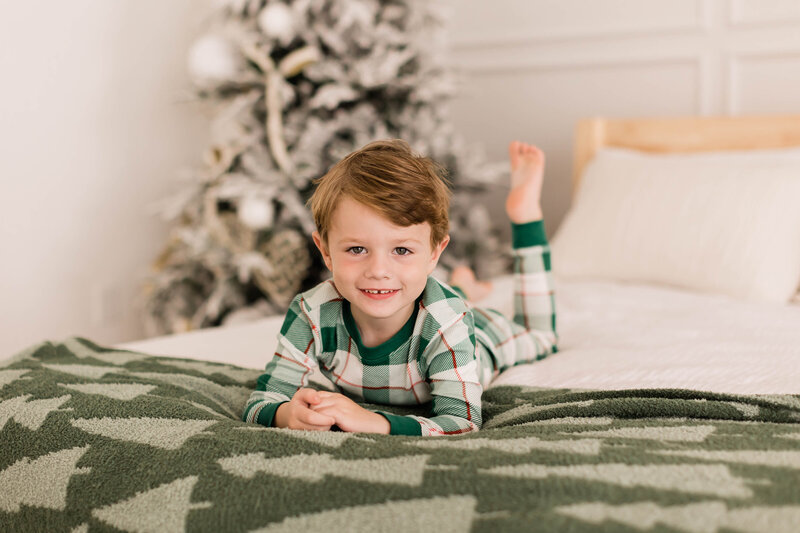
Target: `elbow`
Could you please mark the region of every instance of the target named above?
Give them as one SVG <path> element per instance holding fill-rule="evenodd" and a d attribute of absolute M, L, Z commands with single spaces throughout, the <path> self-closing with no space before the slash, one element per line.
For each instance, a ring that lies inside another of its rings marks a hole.
<path fill-rule="evenodd" d="M 481 416 L 476 418 L 468 419 L 464 419 L 464 427 L 460 428 L 460 430 L 449 434 L 453 435 L 458 435 L 475 432 L 479 431 L 483 424 Z"/>
<path fill-rule="evenodd" d="M 467 433 L 478 432 L 482 426 L 482 422 L 481 418 L 476 420 L 467 420 L 468 427 L 467 427 L 462 434 Z"/>

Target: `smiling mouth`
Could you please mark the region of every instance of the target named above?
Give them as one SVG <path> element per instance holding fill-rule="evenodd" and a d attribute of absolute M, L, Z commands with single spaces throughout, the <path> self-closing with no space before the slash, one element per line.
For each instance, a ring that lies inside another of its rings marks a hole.
<path fill-rule="evenodd" d="M 359 289 L 363 292 L 370 294 L 380 295 L 393 293 L 399 291 L 395 289 Z"/>

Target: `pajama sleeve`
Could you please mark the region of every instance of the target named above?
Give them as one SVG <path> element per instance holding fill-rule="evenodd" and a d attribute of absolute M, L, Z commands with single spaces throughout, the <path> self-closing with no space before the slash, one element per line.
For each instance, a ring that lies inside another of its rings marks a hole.
<path fill-rule="evenodd" d="M 264 373 L 258 378 L 256 389 L 249 397 L 242 415 L 242 421 L 256 423 L 266 426 L 273 426 L 275 413 L 280 405 L 288 401 L 299 388 L 307 386 L 313 370 L 318 364 L 313 353 L 313 345 L 317 341 L 314 329 L 303 311 L 302 296 L 298 295 L 292 302 L 287 313 L 278 338 L 277 348 L 272 359 L 267 363 Z"/>
<path fill-rule="evenodd" d="M 410 416 L 402 416 L 379 411 L 375 411 L 388 419 L 391 426 L 390 434 L 432 436 L 455 435 L 478 430 L 482 423 L 481 402 L 482 386 L 479 380 L 479 366 L 476 354 L 473 317 L 471 312 L 465 311 L 450 324 L 440 327 L 432 336 L 420 359 L 422 374 L 431 385 L 432 405 L 430 417 Z"/>

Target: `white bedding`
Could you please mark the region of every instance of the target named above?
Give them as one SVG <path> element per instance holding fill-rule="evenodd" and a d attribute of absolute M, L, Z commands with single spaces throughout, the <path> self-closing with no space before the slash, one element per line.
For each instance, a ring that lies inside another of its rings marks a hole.
<path fill-rule="evenodd" d="M 558 333 L 560 338 L 559 353 L 542 361 L 509 369 L 493 382 L 493 386 L 518 384 L 527 386 L 603 389 L 658 388 L 687 388 L 707 391 L 754 394 L 800 394 L 800 303 L 788 305 L 752 302 L 658 286 L 609 282 L 568 282 L 555 276 Z M 154 354 L 230 363 L 245 367 L 261 369 L 273 352 L 282 317 L 274 317 L 243 325 L 216 328 L 122 344 L 116 347 Z M 493 294 L 481 304 L 510 313 L 511 277 L 496 279 Z"/>

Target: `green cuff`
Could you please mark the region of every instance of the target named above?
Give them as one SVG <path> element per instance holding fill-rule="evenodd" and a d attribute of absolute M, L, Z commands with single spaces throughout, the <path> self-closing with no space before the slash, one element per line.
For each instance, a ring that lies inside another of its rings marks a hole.
<path fill-rule="evenodd" d="M 276 412 L 280 405 L 288 402 L 284 401 L 283 402 L 271 403 L 268 404 L 263 407 L 258 414 L 257 419 L 257 423 L 264 426 L 269 427 L 277 427 L 273 425 L 274 419 Z"/>
<path fill-rule="evenodd" d="M 543 219 L 522 224 L 511 224 L 512 228 L 512 245 L 514 249 L 540 245 L 544 245 L 548 243 L 545 231 Z"/>
<path fill-rule="evenodd" d="M 414 419 L 408 416 L 401 416 L 379 411 L 374 411 L 377 413 L 385 417 L 390 423 L 390 435 L 403 435 L 420 436 L 422 435 L 420 423 Z"/>

